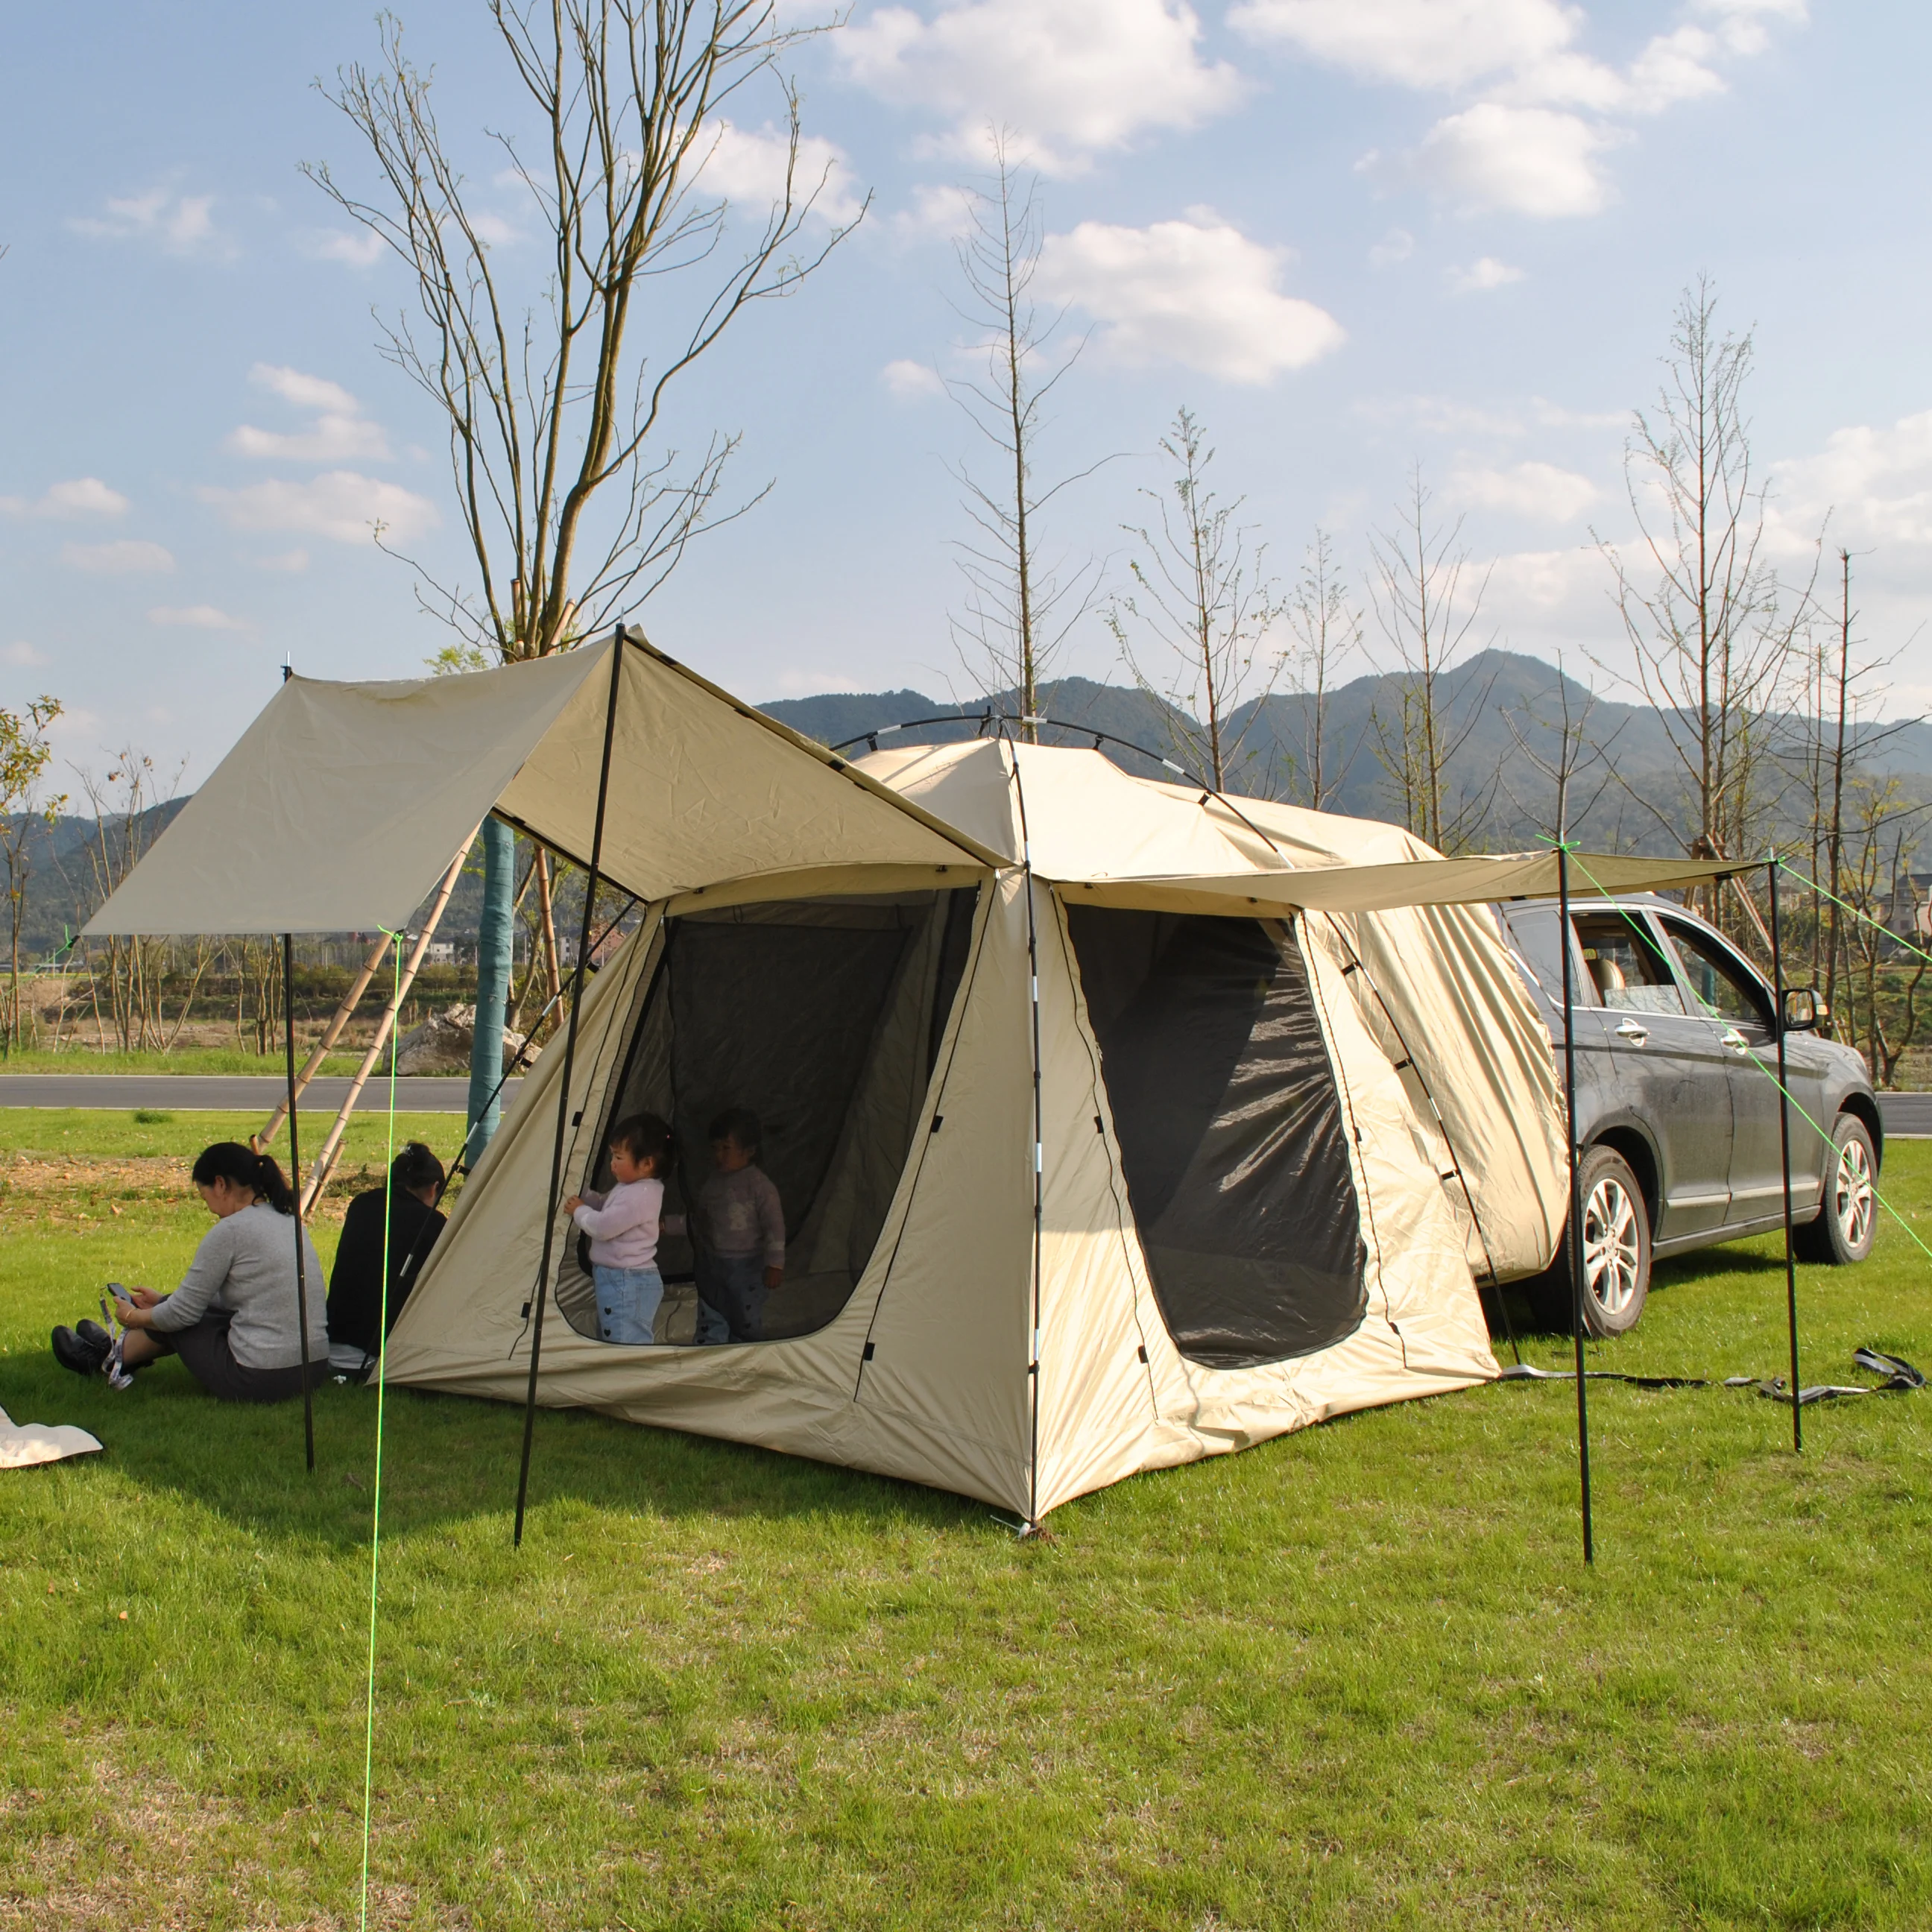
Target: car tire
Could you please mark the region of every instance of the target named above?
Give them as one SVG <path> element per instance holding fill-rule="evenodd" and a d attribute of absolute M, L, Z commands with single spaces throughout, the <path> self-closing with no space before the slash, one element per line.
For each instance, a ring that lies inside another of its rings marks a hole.
<path fill-rule="evenodd" d="M 1840 1114 L 1833 1133 L 1833 1153 L 1828 1160 L 1825 1203 L 1814 1220 L 1792 1231 L 1797 1256 L 1808 1262 L 1830 1265 L 1849 1265 L 1863 1262 L 1870 1255 L 1875 1239 L 1877 1201 L 1874 1185 L 1877 1162 L 1869 1131 L 1856 1114 Z"/>
<path fill-rule="evenodd" d="M 1651 1234 L 1648 1212 L 1636 1177 L 1622 1156 L 1608 1146 L 1587 1149 L 1580 1165 L 1577 1192 L 1582 1207 L 1586 1273 L 1583 1308 L 1585 1333 L 1604 1339 L 1627 1333 L 1637 1324 L 1646 1305 L 1651 1273 Z M 1574 1327 L 1574 1301 L 1568 1241 L 1550 1268 L 1534 1280 L 1530 1298 L 1539 1321 L 1551 1330 L 1568 1333 Z"/>

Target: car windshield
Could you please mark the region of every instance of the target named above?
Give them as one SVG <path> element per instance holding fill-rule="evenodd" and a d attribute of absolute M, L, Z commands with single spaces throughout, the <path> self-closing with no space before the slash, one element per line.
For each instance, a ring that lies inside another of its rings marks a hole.
<path fill-rule="evenodd" d="M 1638 915 L 1608 911 L 1576 916 L 1573 922 L 1584 959 L 1588 982 L 1600 1005 L 1613 1010 L 1681 1015 L 1685 1011 L 1681 992 L 1664 957 Z"/>
<path fill-rule="evenodd" d="M 1695 1010 L 1706 1016 L 1732 1023 L 1768 1028 L 1771 1015 L 1764 991 L 1751 973 L 1721 940 L 1683 921 L 1665 920 L 1665 929 L 1676 946 L 1696 1003 Z"/>

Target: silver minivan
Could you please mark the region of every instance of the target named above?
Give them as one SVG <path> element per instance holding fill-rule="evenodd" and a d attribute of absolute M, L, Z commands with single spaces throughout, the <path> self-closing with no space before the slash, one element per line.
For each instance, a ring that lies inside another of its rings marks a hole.
<path fill-rule="evenodd" d="M 1714 927 L 1675 902 L 1649 895 L 1572 902 L 1570 936 L 1587 1330 L 1604 1336 L 1634 1328 L 1646 1299 L 1652 1259 L 1781 1227 L 1784 1202 L 1776 1066 L 1778 1020 L 1772 988 L 1755 967 Z M 1874 1239 L 1883 1130 L 1862 1056 L 1811 1030 L 1824 1016 L 1808 991 L 1790 990 L 1784 1020 L 1796 1250 L 1804 1260 L 1843 1265 L 1865 1259 Z M 1562 967 L 1555 901 L 1524 901 L 1499 907 L 1520 968 L 1538 1000 L 1559 1060 L 1563 1046 Z M 1568 1325 L 1572 1299 L 1565 1262 L 1529 1286 L 1540 1316 Z"/>

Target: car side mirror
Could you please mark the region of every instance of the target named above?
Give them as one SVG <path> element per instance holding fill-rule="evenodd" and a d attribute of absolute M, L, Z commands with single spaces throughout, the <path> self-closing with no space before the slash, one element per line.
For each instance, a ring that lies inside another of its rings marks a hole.
<path fill-rule="evenodd" d="M 1814 987 L 1787 987 L 1784 995 L 1784 1028 L 1788 1033 L 1815 1030 L 1829 1018 L 1829 1008 Z"/>

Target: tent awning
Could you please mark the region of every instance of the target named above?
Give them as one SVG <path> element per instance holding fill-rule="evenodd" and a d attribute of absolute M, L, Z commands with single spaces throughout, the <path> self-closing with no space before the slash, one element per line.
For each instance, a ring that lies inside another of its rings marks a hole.
<path fill-rule="evenodd" d="M 400 931 L 491 810 L 580 863 L 590 853 L 614 650 L 623 650 L 602 868 L 614 884 L 651 901 L 735 880 L 867 865 L 988 868 L 998 856 L 818 746 L 743 704 L 631 634 L 565 654 L 468 675 L 400 682 L 340 683 L 290 678 L 131 874 L 82 929 L 86 935 Z"/>
<path fill-rule="evenodd" d="M 1186 911 L 1279 908 L 1358 914 L 1413 907 L 1483 904 L 1515 898 L 1556 897 L 1559 890 L 1557 854 L 1550 852 L 1413 860 L 1379 865 L 1340 866 L 1272 872 L 1067 882 L 1060 889 L 1070 902 Z M 1569 856 L 1569 889 L 1574 898 L 1698 884 L 1752 869 L 1765 861 L 1712 861 L 1574 853 Z"/>

